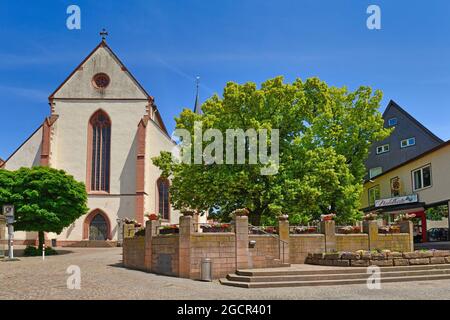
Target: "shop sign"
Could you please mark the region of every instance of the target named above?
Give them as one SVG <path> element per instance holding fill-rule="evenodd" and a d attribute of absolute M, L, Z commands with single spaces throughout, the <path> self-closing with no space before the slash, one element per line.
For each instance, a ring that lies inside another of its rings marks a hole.
<path fill-rule="evenodd" d="M 399 205 L 418 202 L 418 197 L 417 193 L 412 195 L 404 196 L 385 199 L 376 200 L 375 203 L 375 207 L 382 207 Z"/>

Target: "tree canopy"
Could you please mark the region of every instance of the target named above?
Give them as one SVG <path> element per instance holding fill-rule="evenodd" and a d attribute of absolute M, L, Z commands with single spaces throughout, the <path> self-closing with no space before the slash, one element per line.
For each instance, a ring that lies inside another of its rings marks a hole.
<path fill-rule="evenodd" d="M 78 218 L 88 212 L 87 201 L 87 195 L 85 185 L 77 181 L 71 176 L 64 171 L 46 167 L 35 167 L 31 168 L 22 168 L 16 171 L 9 171 L 4 169 L 0 169 L 0 205 L 7 204 L 13 204 L 15 207 L 15 221 L 14 226 L 15 230 L 28 231 L 35 231 L 39 232 L 40 247 L 42 246 L 44 232 L 51 232 L 60 233 L 63 229 L 71 224 Z"/>
<path fill-rule="evenodd" d="M 345 88 L 333 87 L 314 77 L 303 81 L 298 79 L 291 83 L 285 83 L 282 76 L 264 82 L 259 89 L 254 83 L 240 84 L 229 82 L 224 89 L 223 96 L 214 95 L 202 105 L 203 114 L 196 114 L 186 108 L 176 120 L 176 129 L 187 129 L 193 136 L 195 121 L 201 121 L 203 130 L 210 128 L 218 129 L 225 135 L 226 129 L 267 129 L 270 133 L 274 129 L 279 129 L 279 162 L 278 173 L 274 175 L 261 175 L 261 168 L 268 166 L 262 163 L 251 164 L 246 157 L 246 163 L 231 165 L 211 163 L 201 165 L 176 162 L 168 151 L 153 159 L 154 164 L 163 171 L 163 176 L 172 176 L 171 201 L 176 208 L 190 207 L 225 217 L 236 208 L 247 207 L 250 212 L 250 218 L 253 223 L 268 222 L 279 213 L 288 214 L 292 223 L 302 223 L 318 218 L 322 213 L 337 213 L 337 220 L 350 221 L 357 218 L 362 185 L 366 171 L 364 163 L 372 143 L 388 136 L 391 132 L 383 127 L 384 122 L 378 109 L 382 98 L 382 92 L 363 86 L 352 92 Z M 200 141 L 204 149 L 211 141 Z"/>

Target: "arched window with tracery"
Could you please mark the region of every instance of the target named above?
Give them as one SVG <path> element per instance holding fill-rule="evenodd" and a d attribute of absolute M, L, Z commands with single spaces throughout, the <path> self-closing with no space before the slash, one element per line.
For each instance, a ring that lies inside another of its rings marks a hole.
<path fill-rule="evenodd" d="M 88 186 L 90 191 L 109 192 L 110 186 L 110 166 L 111 132 L 111 122 L 109 116 L 103 111 L 99 109 L 91 118 L 89 122 L 88 161 Z"/>
<path fill-rule="evenodd" d="M 170 184 L 168 179 L 161 178 L 157 180 L 158 196 L 158 211 L 162 219 L 167 220 L 169 220 L 170 216 L 169 192 L 169 188 Z"/>

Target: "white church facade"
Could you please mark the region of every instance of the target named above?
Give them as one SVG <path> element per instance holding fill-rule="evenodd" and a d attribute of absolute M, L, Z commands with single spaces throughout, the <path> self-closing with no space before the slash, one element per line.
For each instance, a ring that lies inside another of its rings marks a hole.
<path fill-rule="evenodd" d="M 86 183 L 89 212 L 77 220 L 60 234 L 46 234 L 47 239 L 57 239 L 58 245 L 72 245 L 84 240 L 117 240 L 120 236 L 119 220 L 128 217 L 144 224 L 146 213 L 160 213 L 163 223 L 177 224 L 179 217 L 179 212 L 170 206 L 168 188 L 171 182 L 160 177 L 161 171 L 152 164 L 151 158 L 158 155 L 162 150 L 171 151 L 175 146 L 168 133 L 153 99 L 137 81 L 103 40 L 49 97 L 50 114 L 39 128 L 6 160 L 0 165 L 7 170 L 15 170 L 21 167 L 46 166 L 64 170 L 77 180 Z M 34 233 L 16 232 L 15 239 L 18 243 L 34 241 L 38 235 Z"/>

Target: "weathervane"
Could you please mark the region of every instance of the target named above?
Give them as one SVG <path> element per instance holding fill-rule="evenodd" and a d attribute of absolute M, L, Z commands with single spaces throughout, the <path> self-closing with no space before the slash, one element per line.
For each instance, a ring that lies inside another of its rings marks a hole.
<path fill-rule="evenodd" d="M 106 41 L 105 40 L 108 35 L 108 33 L 104 27 L 100 33 L 99 33 L 101 36 L 102 37 L 102 41 Z"/>

